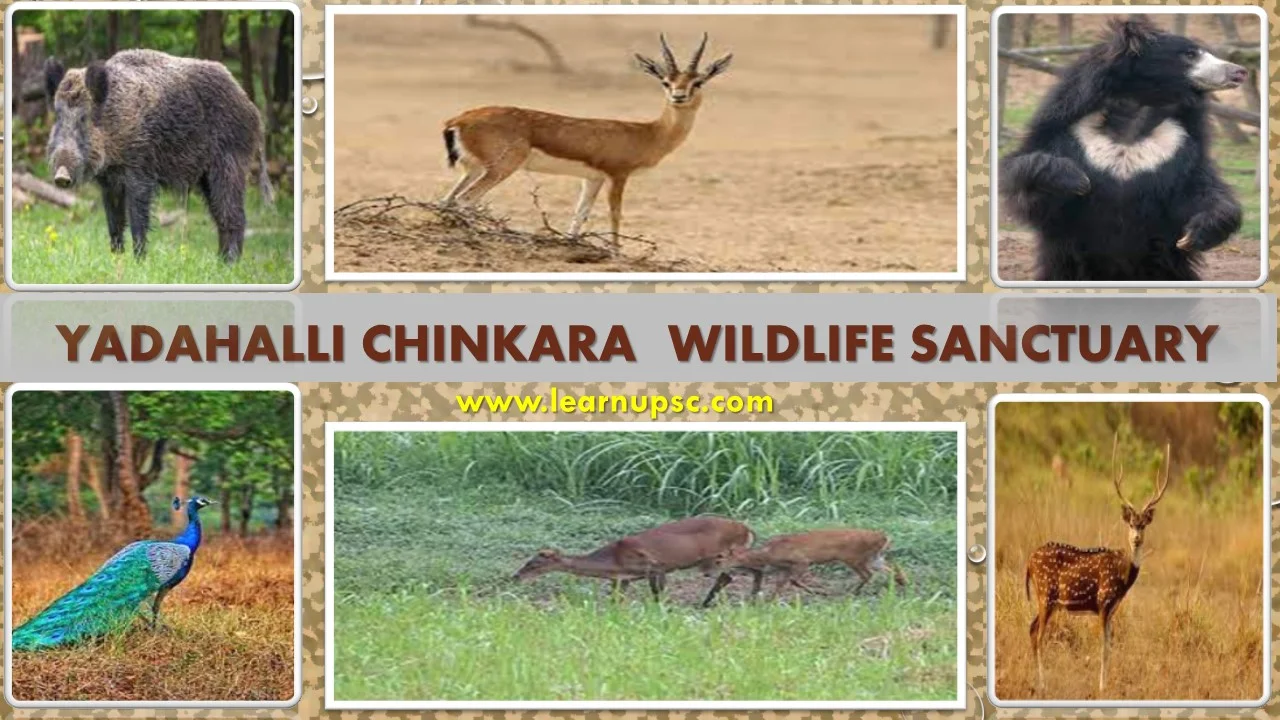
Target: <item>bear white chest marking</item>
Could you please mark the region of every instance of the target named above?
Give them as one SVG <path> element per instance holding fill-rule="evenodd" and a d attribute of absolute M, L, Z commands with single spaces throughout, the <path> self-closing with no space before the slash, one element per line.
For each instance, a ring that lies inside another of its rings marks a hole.
<path fill-rule="evenodd" d="M 1166 119 L 1147 136 L 1133 143 L 1120 143 L 1108 136 L 1102 129 L 1104 119 L 1101 113 L 1094 113 L 1082 119 L 1073 126 L 1072 133 L 1081 145 L 1088 163 L 1094 168 L 1126 181 L 1140 174 L 1154 170 L 1170 160 L 1183 145 L 1187 137 L 1185 129 L 1174 119 Z"/>

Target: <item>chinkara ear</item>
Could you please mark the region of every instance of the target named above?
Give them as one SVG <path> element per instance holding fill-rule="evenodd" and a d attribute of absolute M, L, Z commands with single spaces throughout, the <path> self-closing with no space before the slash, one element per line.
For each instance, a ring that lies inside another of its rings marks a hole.
<path fill-rule="evenodd" d="M 662 69 L 655 61 L 640 54 L 635 54 L 635 58 L 638 66 L 642 71 L 659 79 L 665 79 L 665 75 Z"/>
<path fill-rule="evenodd" d="M 103 63 L 99 61 L 95 61 L 86 67 L 85 82 L 95 105 L 102 105 L 107 97 L 110 83 L 108 72 Z"/>
<path fill-rule="evenodd" d="M 730 65 L 733 58 L 732 52 L 715 61 L 702 75 L 701 80 L 704 82 L 726 71 Z"/>
<path fill-rule="evenodd" d="M 181 507 L 181 499 L 175 495 L 172 502 L 172 506 L 173 510 L 178 511 Z"/>
<path fill-rule="evenodd" d="M 45 92 L 48 99 L 52 101 L 60 84 L 67 71 L 60 61 L 53 57 L 46 59 L 45 66 Z"/>

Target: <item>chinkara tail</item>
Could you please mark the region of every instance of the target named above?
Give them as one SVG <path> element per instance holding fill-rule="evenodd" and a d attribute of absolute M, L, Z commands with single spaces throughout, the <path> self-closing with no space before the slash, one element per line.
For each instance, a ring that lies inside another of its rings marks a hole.
<path fill-rule="evenodd" d="M 16 651 L 44 650 L 73 644 L 127 628 L 144 601 L 158 590 L 158 582 L 142 553 L 123 562 L 109 563 L 79 586 L 64 595 L 12 632 L 12 648 Z"/>
<path fill-rule="evenodd" d="M 1029 602 L 1031 599 L 1030 591 L 1031 577 L 1031 569 L 1029 564 L 1025 572 L 1024 585 L 1024 589 L 1026 596 L 1026 598 Z"/>
<path fill-rule="evenodd" d="M 443 137 L 446 150 L 449 167 L 453 168 L 461 157 L 461 153 L 458 142 L 458 130 L 454 127 L 446 127 L 443 132 Z"/>

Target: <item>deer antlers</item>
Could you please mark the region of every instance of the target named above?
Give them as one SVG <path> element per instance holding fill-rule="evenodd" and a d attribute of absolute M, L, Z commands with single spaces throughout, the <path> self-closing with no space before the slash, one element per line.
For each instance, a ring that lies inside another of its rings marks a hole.
<path fill-rule="evenodd" d="M 1157 486 L 1153 495 L 1144 505 L 1143 512 L 1154 507 L 1161 499 L 1167 489 L 1171 467 L 1171 444 L 1167 443 L 1164 464 L 1164 476 L 1162 480 L 1157 475 Z M 1114 435 L 1113 446 L 1113 484 L 1119 498 L 1127 509 L 1133 511 L 1133 506 L 1124 495 L 1121 490 L 1121 481 L 1123 477 L 1123 466 L 1118 464 L 1119 432 Z"/>

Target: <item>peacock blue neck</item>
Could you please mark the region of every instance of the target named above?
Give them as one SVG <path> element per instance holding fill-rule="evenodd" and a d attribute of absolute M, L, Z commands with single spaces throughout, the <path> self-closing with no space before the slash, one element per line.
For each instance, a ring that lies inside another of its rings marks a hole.
<path fill-rule="evenodd" d="M 202 536 L 201 531 L 201 526 L 198 513 L 199 509 L 194 498 L 187 502 L 187 516 L 188 522 L 186 527 L 183 532 L 174 538 L 174 542 L 185 545 L 194 553 L 200 545 Z"/>

